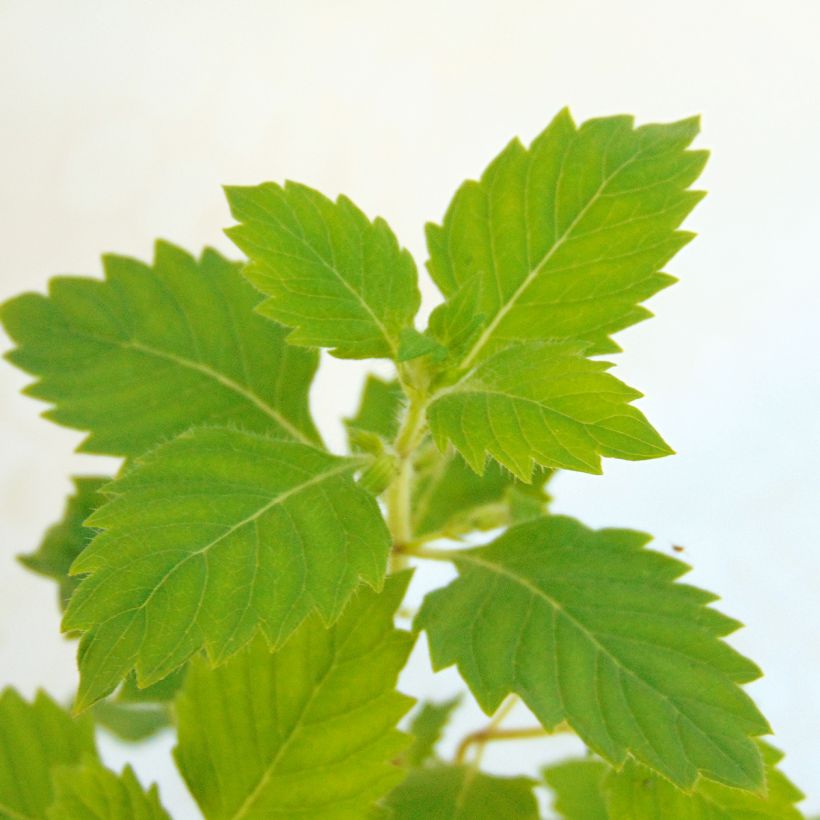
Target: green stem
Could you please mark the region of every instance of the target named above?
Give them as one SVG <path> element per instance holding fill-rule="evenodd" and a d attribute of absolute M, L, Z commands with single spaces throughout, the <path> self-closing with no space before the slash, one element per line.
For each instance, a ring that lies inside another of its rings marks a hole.
<path fill-rule="evenodd" d="M 539 726 L 540 727 L 525 727 L 504 729 L 500 728 L 479 730 L 466 736 L 459 745 L 455 757 L 455 764 L 463 764 L 470 748 L 474 745 L 478 747 L 477 758 L 481 755 L 486 744 L 493 741 L 519 740 L 546 737 L 553 733 Z"/>

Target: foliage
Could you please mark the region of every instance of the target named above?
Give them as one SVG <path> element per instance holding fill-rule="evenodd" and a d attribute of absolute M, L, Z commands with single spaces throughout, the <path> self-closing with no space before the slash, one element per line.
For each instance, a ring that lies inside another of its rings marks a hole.
<path fill-rule="evenodd" d="M 723 640 L 741 625 L 711 607 L 716 596 L 679 581 L 689 567 L 650 548 L 650 536 L 626 529 L 594 530 L 550 511 L 546 485 L 556 469 L 601 473 L 606 457 L 637 461 L 673 452 L 635 404 L 642 394 L 609 373 L 615 333 L 650 316 L 643 302 L 675 280 L 662 269 L 693 236 L 679 227 L 703 194 L 690 188 L 704 166 L 706 152 L 691 149 L 698 120 L 637 127 L 624 115 L 575 124 L 565 110 L 528 147 L 513 140 L 477 179 L 460 186 L 440 225 L 427 225 L 428 269 L 443 297 L 424 330 L 414 326 L 420 302 L 417 266 L 383 219 L 371 219 L 343 195 L 334 201 L 297 182 L 225 189 L 236 224 L 226 232 L 248 259 L 236 263 L 209 249 L 197 257 L 159 241 L 152 265 L 119 256 L 104 256 L 104 278 L 57 277 L 46 295 L 27 293 L 1 306 L 0 317 L 16 347 L 7 357 L 37 379 L 25 392 L 50 404 L 46 417 L 87 434 L 80 449 L 126 459 L 116 478 L 77 477 L 63 517 L 22 563 L 58 582 L 67 636 L 78 637 L 79 686 L 72 716 L 43 694 L 30 704 L 10 690 L 0 698 L 0 816 L 12 818 L 165 818 L 155 786 L 145 791 L 128 766 L 119 775 L 102 767 L 93 743 L 94 724 L 135 742 L 174 725 L 177 765 L 206 818 L 538 818 L 537 788 L 550 787 L 556 812 L 567 819 L 797 817 L 800 793 L 778 768 L 781 755 L 761 739 L 771 728 L 742 688 L 761 672 Z M 346 421 L 349 454 L 329 453 L 310 418 L 308 396 L 321 347 L 341 358 L 390 360 L 394 376 L 366 378 L 358 411 Z M 491 722 L 467 735 L 450 761 L 441 738 L 459 699 L 424 704 L 402 725 L 412 701 L 395 688 L 417 633 L 426 632 L 434 670 L 454 665 Z M 546 735 L 574 731 L 591 755 L 550 766 L 542 778 L 500 777 L 479 768 L 486 744 Z M 452 563 L 458 577 L 427 595 L 409 633 L 394 626 L 415 562 Z M 538 724 L 514 729 L 501 724 L 519 698 Z"/>

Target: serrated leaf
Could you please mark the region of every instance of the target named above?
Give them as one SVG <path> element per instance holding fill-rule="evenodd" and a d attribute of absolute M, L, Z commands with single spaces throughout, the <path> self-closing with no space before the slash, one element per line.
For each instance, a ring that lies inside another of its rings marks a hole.
<path fill-rule="evenodd" d="M 114 701 L 104 700 L 95 704 L 92 711 L 95 723 L 107 730 L 121 740 L 132 742 L 138 742 L 153 736 L 159 731 L 170 726 L 171 722 L 168 708 L 162 704 L 150 705 L 127 704 Z"/>
<path fill-rule="evenodd" d="M 82 708 L 105 696 L 135 667 L 141 687 L 160 681 L 204 647 L 214 662 L 222 661 L 246 644 L 260 628 L 272 646 L 281 645 L 305 617 L 315 611 L 332 624 L 361 580 L 376 588 L 382 583 L 391 540 L 375 500 L 350 479 L 357 463 L 302 444 L 229 429 L 203 427 L 159 447 L 106 489 L 113 499 L 94 514 L 88 524 L 103 529 L 71 567 L 74 574 L 91 574 L 78 586 L 64 618 L 64 630 L 84 630 L 79 655 L 81 682 L 76 708 Z"/>
<path fill-rule="evenodd" d="M 46 817 L 46 810 L 53 799 L 52 768 L 61 764 L 76 765 L 86 756 L 96 757 L 93 729 L 93 723 L 89 717 L 72 718 L 41 690 L 32 703 L 28 703 L 13 689 L 7 688 L 0 696 L 0 816 L 14 820 L 39 820 Z"/>
<path fill-rule="evenodd" d="M 451 447 L 441 453 L 431 444 L 433 452 L 421 455 L 425 462 L 417 472 L 413 490 L 412 523 L 414 536 L 421 536 L 440 531 L 454 537 L 474 530 L 485 530 L 513 523 L 520 517 L 530 517 L 537 512 L 542 513 L 549 498 L 543 488 L 551 475 L 549 471 L 541 472 L 532 485 L 523 484 L 495 462 L 490 462 L 481 476 L 477 475 Z M 526 513 L 524 508 L 527 503 L 531 504 Z"/>
<path fill-rule="evenodd" d="M 417 767 L 429 762 L 436 760 L 435 749 L 453 712 L 461 702 L 461 695 L 439 703 L 429 701 L 423 702 L 413 716 L 408 728 L 408 732 L 414 739 L 403 755 L 401 760 L 410 767 Z"/>
<path fill-rule="evenodd" d="M 680 817 L 689 820 L 735 820 L 739 818 L 768 818 L 772 820 L 798 820 L 803 816 L 795 805 L 803 799 L 803 795 L 776 766 L 784 755 L 767 743 L 760 743 L 762 754 L 766 767 L 766 794 L 753 793 L 706 780 L 700 780 L 691 794 L 682 792 L 638 763 L 630 762 L 619 772 L 612 771 L 603 782 L 603 791 L 606 796 L 610 820 L 663 820 Z"/>
<path fill-rule="evenodd" d="M 77 477 L 72 480 L 76 491 L 67 500 L 62 520 L 49 528 L 37 550 L 30 554 L 18 556 L 21 563 L 33 571 L 58 581 L 61 607 L 65 607 L 80 580 L 69 575 L 70 566 L 95 535 L 97 531 L 83 524 L 94 510 L 104 502 L 104 497 L 99 492 L 101 487 L 109 482 L 111 478 L 91 477 Z"/>
<path fill-rule="evenodd" d="M 116 702 L 123 704 L 163 704 L 173 700 L 183 682 L 188 667 L 182 667 L 156 683 L 145 687 L 138 687 L 136 673 L 131 673 L 126 677 L 116 696 Z"/>
<path fill-rule="evenodd" d="M 602 782 L 611 768 L 599 760 L 588 758 L 586 759 L 565 761 L 552 766 L 544 770 L 544 780 L 554 793 L 553 806 L 559 817 L 565 820 L 611 820 L 602 791 Z"/>
<path fill-rule="evenodd" d="M 392 762 L 408 741 L 395 727 L 413 700 L 395 691 L 396 681 L 413 645 L 411 634 L 393 627 L 393 616 L 404 594 L 410 574 L 389 577 L 381 594 L 361 587 L 336 624 L 329 629 L 315 616 L 306 621 L 280 650 L 272 654 L 259 639 L 226 664 L 211 671 L 201 659 L 195 660 L 177 703 L 180 742 L 175 752 L 180 771 L 208 820 L 282 817 L 331 820 L 357 820 L 366 815 L 369 806 L 389 791 L 404 775 Z"/>
<path fill-rule="evenodd" d="M 699 775 L 741 788 L 758 789 L 764 784 L 760 753 L 752 737 L 770 732 L 769 725 L 739 686 L 760 676 L 758 668 L 719 639 L 738 629 L 739 623 L 706 606 L 716 598 L 707 592 L 674 581 L 689 569 L 684 563 L 644 548 L 650 537 L 628 530 L 590 530 L 568 517 L 551 517 L 516 526 L 486 547 L 449 553 L 460 574 L 449 586 L 427 595 L 415 624 L 427 631 L 435 670 L 456 664 L 484 711 L 491 715 L 510 692 L 519 694 L 547 730 L 566 721 L 590 748 L 618 767 L 632 756 L 684 788 L 691 788 Z"/>
<path fill-rule="evenodd" d="M 647 125 L 634 129 L 632 117 L 620 116 L 591 120 L 577 128 L 565 109 L 527 149 L 516 139 L 491 163 L 478 182 L 469 180 L 457 191 L 441 226 L 428 225 L 429 271 L 448 300 L 468 284 L 476 298 L 470 312 L 485 316 L 482 329 L 463 357 L 467 367 L 507 342 L 531 339 L 581 340 L 590 343 L 590 354 L 618 351 L 610 335 L 651 315 L 639 304 L 675 280 L 660 270 L 693 236 L 677 229 L 703 193 L 687 190 L 702 170 L 707 152 L 685 150 L 699 131 L 696 117 L 667 125 Z"/>
<path fill-rule="evenodd" d="M 441 450 L 450 440 L 476 472 L 483 473 L 488 454 L 526 483 L 531 481 L 534 465 L 601 473 L 601 456 L 638 460 L 661 457 L 673 452 L 637 408 L 629 403 L 642 395 L 606 372 L 610 364 L 587 359 L 578 345 L 533 342 L 508 348 L 487 359 L 456 384 L 441 391 L 426 410 L 431 430 Z"/>
<path fill-rule="evenodd" d="M 524 777 L 506 778 L 491 776 L 467 766 L 440 765 L 412 770 L 404 781 L 390 794 L 385 803 L 393 820 L 486 820 L 538 820 L 537 804 L 533 791 L 534 781 Z"/>
<path fill-rule="evenodd" d="M 331 353 L 344 358 L 397 357 L 401 331 L 411 326 L 420 302 L 415 264 L 409 253 L 400 247 L 388 224 L 380 218 L 371 222 L 347 197 L 341 196 L 334 202 L 309 187 L 288 181 L 283 187 L 270 182 L 254 187 L 229 187 L 225 189 L 233 215 L 240 224 L 227 230 L 227 234 L 251 260 L 243 273 L 267 298 L 258 308 L 260 313 L 294 329 L 287 340 L 294 344 L 334 348 Z"/>
<path fill-rule="evenodd" d="M 356 448 L 355 434 L 363 432 L 376 435 L 386 442 L 391 442 L 396 437 L 399 427 L 399 418 L 404 401 L 404 394 L 397 380 L 384 380 L 369 373 L 365 382 L 356 415 L 344 420 L 352 450 Z"/>
<path fill-rule="evenodd" d="M 318 360 L 315 352 L 293 348 L 285 343 L 286 330 L 252 313 L 260 297 L 239 273 L 239 266 L 209 249 L 197 260 L 166 242 L 157 242 L 153 267 L 121 256 L 104 256 L 105 281 L 75 277 L 52 278 L 48 297 L 29 292 L 2 305 L 0 317 L 18 347 L 7 356 L 13 363 L 40 379 L 24 392 L 56 405 L 44 414 L 55 422 L 90 433 L 79 447 L 80 451 L 133 457 L 196 424 L 235 424 L 254 431 L 271 432 L 305 442 L 320 442 L 309 415 L 307 393 Z"/>
<path fill-rule="evenodd" d="M 146 793 L 143 789 L 130 766 L 126 766 L 119 776 L 95 762 L 88 762 L 81 768 L 59 768 L 54 774 L 56 796 L 54 804 L 49 808 L 47 814 L 48 820 L 171 820 L 170 816 L 160 804 L 157 786 L 153 784 Z"/>

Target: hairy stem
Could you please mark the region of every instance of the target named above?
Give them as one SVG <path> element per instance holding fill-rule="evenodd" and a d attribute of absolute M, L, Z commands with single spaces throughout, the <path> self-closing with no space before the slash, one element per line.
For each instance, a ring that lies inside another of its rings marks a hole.
<path fill-rule="evenodd" d="M 455 764 L 463 764 L 469 750 L 472 746 L 477 746 L 476 761 L 476 766 L 487 743 L 495 741 L 528 739 L 544 737 L 553 734 L 542 727 L 501 728 L 491 729 L 487 728 L 473 732 L 464 737 L 458 748 L 454 758 Z"/>

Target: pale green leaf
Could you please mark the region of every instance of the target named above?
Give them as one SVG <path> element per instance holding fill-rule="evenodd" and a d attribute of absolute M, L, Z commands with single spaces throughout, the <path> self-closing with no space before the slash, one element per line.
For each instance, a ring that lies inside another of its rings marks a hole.
<path fill-rule="evenodd" d="M 675 280 L 660 270 L 693 236 L 677 229 L 703 194 L 687 190 L 701 172 L 707 153 L 685 150 L 699 131 L 696 117 L 667 125 L 647 125 L 634 129 L 632 117 L 622 116 L 591 120 L 577 128 L 565 109 L 527 149 L 514 139 L 486 170 L 479 181 L 467 181 L 455 195 L 441 226 L 429 225 L 427 232 L 431 275 L 448 300 L 469 289 L 468 309 L 457 304 L 444 312 L 462 315 L 454 324 L 463 330 L 469 315 L 482 315 L 481 332 L 470 340 L 462 362 L 466 367 L 509 341 L 548 339 L 580 340 L 591 343 L 590 353 L 618 351 L 609 335 L 651 315 L 639 304 Z M 447 343 L 456 334 L 451 328 L 437 336 Z M 439 325 L 453 324 L 439 315 Z"/>
<path fill-rule="evenodd" d="M 267 298 L 258 308 L 260 313 L 294 329 L 287 340 L 294 344 L 334 348 L 333 355 L 350 358 L 396 357 L 402 330 L 410 327 L 420 302 L 415 264 L 409 253 L 400 247 L 388 224 L 380 218 L 372 222 L 348 199 L 342 195 L 334 202 L 320 193 L 297 183 L 287 181 L 283 187 L 270 182 L 254 187 L 227 187 L 226 193 L 237 224 L 226 233 L 251 260 L 243 273 Z"/>
<path fill-rule="evenodd" d="M 700 779 L 691 794 L 685 793 L 639 764 L 630 761 L 620 772 L 612 771 L 603 782 L 603 791 L 606 796 L 610 820 L 666 820 L 670 818 L 681 818 L 685 820 L 734 820 L 741 818 L 764 820 L 798 820 L 803 816 L 796 806 L 804 796 L 776 766 L 784 755 L 768 744 L 760 743 L 766 768 L 766 792 L 762 794 L 729 787 L 712 781 Z"/>
<path fill-rule="evenodd" d="M 537 804 L 533 791 L 534 781 L 524 777 L 506 778 L 491 776 L 467 766 L 440 765 L 412 770 L 404 781 L 390 794 L 385 803 L 393 820 L 502 820 L 538 820 Z"/>
<path fill-rule="evenodd" d="M 446 701 L 438 703 L 430 701 L 423 702 L 413 716 L 407 731 L 412 736 L 413 741 L 402 756 L 402 762 L 411 767 L 416 767 L 432 761 L 436 760 L 435 749 L 453 712 L 461 702 L 461 696 L 457 696 Z"/>
<path fill-rule="evenodd" d="M 56 405 L 44 414 L 53 421 L 91 433 L 80 446 L 81 451 L 133 457 L 196 424 L 233 424 L 259 432 L 269 431 L 314 444 L 320 441 L 308 413 L 307 391 L 318 360 L 315 352 L 293 348 L 285 343 L 286 330 L 253 313 L 260 297 L 242 277 L 237 263 L 227 261 L 213 250 L 206 250 L 198 261 L 169 243 L 158 242 L 152 268 L 132 258 L 104 256 L 105 281 L 75 277 L 59 277 L 51 280 L 48 297 L 30 292 L 4 304 L 0 317 L 18 347 L 7 356 L 13 363 L 40 379 L 24 392 Z"/>
<path fill-rule="evenodd" d="M 157 786 L 153 785 L 145 792 L 130 766 L 126 766 L 119 776 L 95 762 L 88 762 L 82 768 L 76 769 L 63 767 L 55 771 L 54 780 L 56 795 L 55 801 L 47 812 L 48 820 L 171 820 L 170 816 L 160 804 Z"/>
<path fill-rule="evenodd" d="M 395 690 L 396 681 L 413 645 L 410 634 L 395 628 L 392 620 L 405 591 L 410 574 L 389 577 L 381 594 L 362 587 L 334 626 L 329 629 L 315 616 L 306 621 L 280 650 L 273 654 L 258 640 L 221 667 L 212 670 L 201 660 L 195 660 L 177 703 L 180 742 L 174 753 L 182 774 L 208 820 L 264 818 L 358 820 L 367 815 L 367 809 L 401 780 L 404 772 L 392 763 L 408 741 L 395 727 L 413 701 Z"/>
<path fill-rule="evenodd" d="M 132 672 L 124 681 L 117 693 L 116 702 L 127 705 L 134 704 L 162 704 L 173 700 L 184 680 L 187 667 L 182 667 L 156 683 L 145 687 L 138 686 L 136 674 Z"/>
<path fill-rule="evenodd" d="M 404 394 L 398 382 L 394 380 L 384 380 L 370 373 L 365 382 L 356 415 L 344 420 L 352 450 L 357 448 L 357 435 L 364 433 L 376 435 L 385 442 L 392 442 L 396 437 L 399 427 L 399 418 L 404 402 Z"/>
<path fill-rule="evenodd" d="M 540 471 L 532 485 L 524 484 L 495 462 L 490 462 L 481 476 L 477 475 L 451 447 L 441 453 L 431 444 L 428 451 L 422 453 L 413 488 L 412 525 L 415 537 L 440 532 L 450 537 L 456 537 L 477 530 L 485 530 L 513 523 L 520 519 L 543 512 L 549 499 L 543 488 L 552 473 Z"/>
<path fill-rule="evenodd" d="M 65 607 L 79 580 L 69 575 L 69 570 L 73 562 L 95 535 L 96 530 L 83 525 L 87 518 L 105 501 L 99 491 L 101 487 L 109 482 L 111 478 L 91 477 L 79 477 L 72 479 L 76 490 L 67 500 L 62 520 L 49 528 L 37 550 L 30 554 L 18 556 L 21 563 L 33 571 L 54 579 L 58 582 L 61 607 Z"/>
<path fill-rule="evenodd" d="M 33 703 L 26 702 L 15 690 L 5 689 L 0 697 L 0 817 L 12 820 L 39 820 L 46 817 L 46 810 L 53 798 L 52 768 L 61 765 L 77 765 L 87 756 L 96 757 L 92 720 L 87 716 L 73 719 L 45 693 L 39 691 Z"/>
<path fill-rule="evenodd" d="M 448 586 L 427 595 L 415 624 L 427 631 L 435 670 L 456 664 L 484 711 L 491 715 L 510 692 L 519 694 L 547 730 L 566 721 L 590 748 L 618 767 L 631 755 L 682 787 L 690 788 L 700 774 L 733 786 L 757 790 L 764 782 L 761 755 L 753 738 L 771 729 L 739 685 L 760 677 L 758 668 L 719 639 L 735 631 L 740 624 L 707 606 L 716 596 L 674 581 L 689 569 L 684 563 L 644 548 L 650 537 L 628 530 L 590 530 L 568 517 L 552 517 L 516 526 L 486 547 L 448 553 L 460 575 Z"/>
<path fill-rule="evenodd" d="M 382 584 L 391 540 L 375 500 L 349 477 L 357 463 L 302 444 L 224 428 L 201 428 L 160 446 L 106 489 L 113 500 L 94 514 L 89 523 L 102 530 L 71 568 L 74 574 L 88 574 L 73 596 L 64 619 L 64 630 L 84 630 L 79 655 L 81 675 L 78 708 L 86 707 L 109 692 L 135 667 L 141 687 L 158 682 L 204 646 L 213 661 L 220 662 L 244 646 L 260 628 L 271 645 L 281 645 L 307 615 L 316 610 L 328 624 L 336 619 L 361 579 L 375 588 Z"/>
<path fill-rule="evenodd" d="M 408 361 L 425 356 L 431 355 L 435 361 L 442 360 L 447 354 L 447 348 L 428 335 L 420 333 L 413 328 L 407 328 L 401 331 L 397 361 L 401 362 Z"/>
<path fill-rule="evenodd" d="M 585 358 L 583 349 L 572 343 L 531 343 L 512 346 L 481 363 L 457 383 L 440 391 L 427 410 L 431 431 L 441 450 L 449 439 L 475 471 L 482 474 L 488 454 L 523 481 L 530 482 L 535 465 L 601 473 L 601 456 L 638 460 L 661 457 L 673 452 L 637 408 L 629 403 L 642 395 L 606 372 L 610 364 Z"/>
<path fill-rule="evenodd" d="M 160 704 L 128 704 L 110 700 L 96 702 L 92 710 L 95 722 L 121 740 L 132 742 L 138 742 L 153 736 L 159 731 L 170 726 L 170 714 L 167 706 Z"/>
<path fill-rule="evenodd" d="M 602 791 L 602 781 L 611 767 L 599 760 L 588 758 L 561 762 L 544 770 L 544 780 L 554 793 L 553 807 L 562 820 L 611 820 Z"/>

